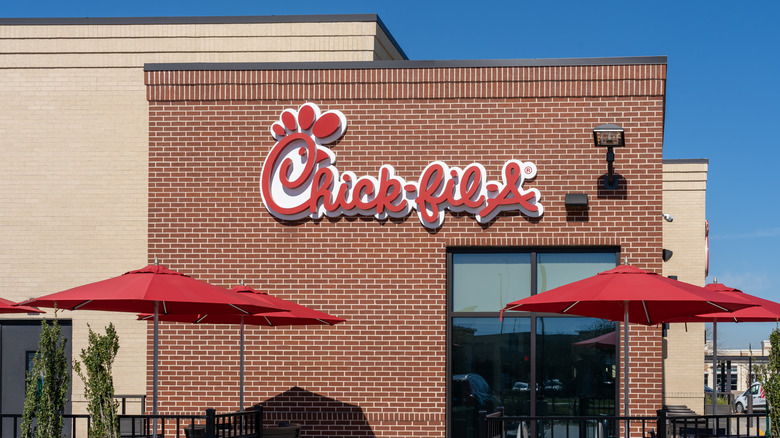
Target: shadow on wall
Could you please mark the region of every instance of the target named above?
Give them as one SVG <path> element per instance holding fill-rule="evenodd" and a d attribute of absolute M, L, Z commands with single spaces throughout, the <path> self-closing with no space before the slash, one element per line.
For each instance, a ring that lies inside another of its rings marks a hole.
<path fill-rule="evenodd" d="M 267 426 L 278 425 L 282 423 L 301 424 L 301 437 L 334 436 L 345 436 L 365 438 L 376 438 L 361 408 L 357 406 L 319 395 L 296 386 L 259 404 L 263 407 L 263 421 Z"/>

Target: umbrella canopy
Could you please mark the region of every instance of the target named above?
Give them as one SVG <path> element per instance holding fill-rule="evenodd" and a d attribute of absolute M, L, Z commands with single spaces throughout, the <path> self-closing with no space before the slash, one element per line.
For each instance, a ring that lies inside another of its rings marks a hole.
<path fill-rule="evenodd" d="M 154 313 L 155 303 L 159 304 L 159 313 L 238 313 L 248 314 L 281 310 L 261 300 L 248 300 L 244 296 L 232 293 L 224 289 L 195 279 L 160 265 L 151 265 L 144 268 L 128 272 L 120 276 L 92 283 L 25 301 L 19 304 L 73 310 L 90 310 L 141 313 Z"/>
<path fill-rule="evenodd" d="M 229 291 L 250 300 L 258 300 L 262 303 L 269 303 L 284 311 L 259 313 L 248 315 L 238 313 L 228 314 L 203 313 L 199 314 L 174 314 L 160 315 L 159 319 L 163 321 L 202 324 L 240 324 L 240 372 L 239 409 L 243 410 L 244 366 L 244 324 L 263 326 L 294 326 L 317 325 L 334 325 L 345 320 L 283 299 L 271 296 L 264 292 L 255 290 L 247 286 L 241 285 L 233 288 Z M 153 316 L 148 314 L 141 314 L 137 317 L 142 320 L 149 319 Z"/>
<path fill-rule="evenodd" d="M 589 346 L 597 348 L 606 349 L 614 349 L 617 344 L 617 335 L 616 331 L 612 331 L 612 332 L 592 338 L 573 343 L 573 345 L 578 346 Z"/>
<path fill-rule="evenodd" d="M 715 312 L 728 312 L 755 305 L 736 297 L 714 294 L 704 288 L 672 279 L 628 265 L 622 265 L 591 277 L 571 283 L 507 304 L 503 310 L 509 310 L 568 314 L 620 321 L 628 314 L 630 322 L 639 324 L 650 325 L 669 321 L 679 317 Z"/>
<path fill-rule="evenodd" d="M 234 287 L 230 291 L 250 301 L 257 300 L 263 304 L 271 304 L 279 311 L 257 313 L 249 315 L 237 313 L 218 313 L 176 314 L 160 315 L 159 320 L 163 321 L 210 324 L 240 324 L 242 320 L 246 324 L 262 326 L 333 325 L 346 320 L 283 299 L 271 296 L 264 292 L 258 291 L 246 286 L 242 285 Z M 145 313 L 139 315 L 139 319 L 151 319 L 152 315 Z"/>
<path fill-rule="evenodd" d="M 571 283 L 507 304 L 502 311 L 509 310 L 566 314 L 584 316 L 624 322 L 624 415 L 628 416 L 628 360 L 629 352 L 628 344 L 629 322 L 647 325 L 652 325 L 683 316 L 720 311 L 728 312 L 752 306 L 744 300 L 723 294 L 717 294 L 700 287 L 672 279 L 628 265 L 620 265 L 615 268 L 584 279 Z"/>
<path fill-rule="evenodd" d="M 153 387 L 153 414 L 157 415 L 158 339 L 158 314 L 211 312 L 216 313 L 236 313 L 251 314 L 261 312 L 271 312 L 281 310 L 260 299 L 251 300 L 222 288 L 199 281 L 160 265 L 151 265 L 144 268 L 128 272 L 120 276 L 92 283 L 25 301 L 19 304 L 73 310 L 90 310 L 141 313 L 153 313 L 155 323 L 154 334 Z"/>
<path fill-rule="evenodd" d="M 714 377 L 717 370 L 717 326 L 718 322 L 767 322 L 780 321 L 780 304 L 775 302 L 745 293 L 737 289 L 717 282 L 705 285 L 705 289 L 709 290 L 715 293 L 738 298 L 755 305 L 754 307 L 749 307 L 731 312 L 719 312 L 690 316 L 676 319 L 669 322 L 713 322 L 713 358 L 712 371 Z M 716 412 L 717 397 L 712 396 L 713 412 Z M 716 380 L 713 376 L 713 387 L 717 389 Z"/>
<path fill-rule="evenodd" d="M 778 303 L 745 293 L 741 290 L 718 283 L 712 283 L 704 286 L 705 289 L 716 293 L 741 299 L 755 306 L 737 310 L 733 312 L 717 312 L 674 319 L 668 322 L 772 322 L 780 320 L 780 303 Z"/>
<path fill-rule="evenodd" d="M 46 313 L 39 309 L 32 307 L 20 305 L 12 301 L 0 297 L 0 313 Z"/>

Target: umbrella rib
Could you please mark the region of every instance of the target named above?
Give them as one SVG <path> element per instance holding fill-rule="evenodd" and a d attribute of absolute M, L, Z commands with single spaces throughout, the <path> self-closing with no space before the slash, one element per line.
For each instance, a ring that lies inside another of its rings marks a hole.
<path fill-rule="evenodd" d="M 576 301 L 565 309 L 564 309 L 562 313 L 566 313 L 577 304 L 580 302 L 578 301 Z"/>
<path fill-rule="evenodd" d="M 208 315 L 209 314 L 206 314 L 201 316 L 194 322 L 197 324 L 204 320 Z"/>
<path fill-rule="evenodd" d="M 228 304 L 232 307 L 245 314 L 249 314 L 251 313 L 233 304 Z"/>
<path fill-rule="evenodd" d="M 651 322 L 648 311 L 646 306 L 646 302 L 644 301 L 642 301 L 643 308 L 645 313 L 648 324 L 652 323 Z"/>
<path fill-rule="evenodd" d="M 712 302 L 708 301 L 707 302 L 707 303 L 716 307 L 722 311 L 726 312 L 730 311 L 728 309 L 718 305 Z"/>
<path fill-rule="evenodd" d="M 87 300 L 75 306 L 74 306 L 73 310 L 77 310 L 82 307 L 92 302 L 94 300 Z"/>

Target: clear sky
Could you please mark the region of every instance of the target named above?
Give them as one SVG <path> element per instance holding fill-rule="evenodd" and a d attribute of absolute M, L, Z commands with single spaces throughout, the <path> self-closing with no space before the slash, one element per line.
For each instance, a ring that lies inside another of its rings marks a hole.
<path fill-rule="evenodd" d="M 780 301 L 780 276 L 776 248 L 780 242 L 780 196 L 774 177 L 780 157 L 780 143 L 775 135 L 780 123 L 780 3 L 774 0 L 758 1 L 687 0 L 605 1 L 560 0 L 468 1 L 384 0 L 271 2 L 267 0 L 171 0 L 88 1 L 37 0 L 0 3 L 0 17 L 99 17 L 351 14 L 376 13 L 411 60 L 563 58 L 667 55 L 668 71 L 664 158 L 706 158 L 710 159 L 707 201 L 711 250 L 709 283 L 716 276 L 719 282 L 768 299 Z M 762 339 L 766 339 L 776 323 L 718 325 L 720 347 L 757 347 Z"/>

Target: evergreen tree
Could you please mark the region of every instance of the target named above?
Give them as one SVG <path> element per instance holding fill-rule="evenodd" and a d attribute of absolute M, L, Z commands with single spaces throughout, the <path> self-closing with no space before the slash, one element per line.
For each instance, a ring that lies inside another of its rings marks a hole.
<path fill-rule="evenodd" d="M 55 312 L 55 319 L 50 326 L 45 320 L 41 321 L 41 336 L 38 349 L 34 357 L 33 368 L 29 372 L 26 379 L 26 387 L 25 402 L 21 426 L 22 438 L 53 438 L 62 436 L 63 420 L 67 392 L 70 382 L 67 359 L 65 354 L 66 340 L 61 338 L 61 331 L 57 321 Z M 33 419 L 37 419 L 37 424 L 33 428 Z"/>
<path fill-rule="evenodd" d="M 86 350 L 82 349 L 80 356 L 83 363 L 74 360 L 74 369 L 85 383 L 85 396 L 88 401 L 87 411 L 92 416 L 88 433 L 89 438 L 119 438 L 119 424 L 117 414 L 117 402 L 114 398 L 114 390 L 112 374 L 112 365 L 119 348 L 119 342 L 114 326 L 110 322 L 105 335 L 98 335 L 89 328 L 89 345 Z M 86 376 L 82 370 L 82 363 L 85 370 Z"/>
<path fill-rule="evenodd" d="M 767 434 L 776 437 L 780 436 L 780 329 L 775 328 L 770 335 L 771 350 L 769 354 L 769 360 L 768 364 L 760 368 L 759 373 L 767 404 L 767 410 L 770 420 Z"/>

